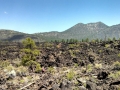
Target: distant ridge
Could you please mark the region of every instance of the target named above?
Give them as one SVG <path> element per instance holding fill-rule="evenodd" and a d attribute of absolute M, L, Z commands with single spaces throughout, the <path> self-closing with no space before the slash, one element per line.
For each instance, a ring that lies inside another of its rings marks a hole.
<path fill-rule="evenodd" d="M 22 41 L 24 38 L 29 37 L 30 37 L 36 41 L 44 42 L 45 41 L 55 40 L 58 39 L 56 40 L 65 39 L 71 39 L 71 38 L 80 40 L 88 38 L 91 39 L 96 39 L 96 38 L 100 39 L 104 39 L 105 37 L 107 38 L 111 38 L 111 40 L 114 36 L 116 39 L 120 38 L 120 24 L 109 26 L 108 26 L 102 22 L 94 22 L 96 23 L 91 22 L 93 23 L 82 24 L 84 23 L 79 23 L 62 32 L 59 32 L 55 31 L 49 32 L 40 33 L 30 34 L 23 33 L 12 30 L 10 30 L 0 29 L 0 40 L 5 41 L 3 40 L 8 41 Z"/>

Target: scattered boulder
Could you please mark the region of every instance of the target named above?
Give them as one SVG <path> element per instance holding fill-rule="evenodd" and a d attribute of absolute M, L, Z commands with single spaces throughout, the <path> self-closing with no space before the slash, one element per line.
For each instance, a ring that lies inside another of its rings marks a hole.
<path fill-rule="evenodd" d="M 87 81 L 86 84 L 86 88 L 89 90 L 96 90 L 96 86 L 97 88 L 96 84 L 90 81 Z"/>
<path fill-rule="evenodd" d="M 97 77 L 99 80 L 102 79 L 106 79 L 108 77 L 108 73 L 104 71 L 102 71 L 98 73 Z"/>
<path fill-rule="evenodd" d="M 16 71 L 14 70 L 11 71 L 7 73 L 9 79 L 12 79 L 16 77 Z"/>
<path fill-rule="evenodd" d="M 78 86 L 79 90 L 88 90 L 83 86 L 79 86 L 79 88 Z"/>
<path fill-rule="evenodd" d="M 113 82 L 112 83 L 111 81 L 110 86 L 113 85 L 120 85 L 120 80 L 118 80 Z"/>

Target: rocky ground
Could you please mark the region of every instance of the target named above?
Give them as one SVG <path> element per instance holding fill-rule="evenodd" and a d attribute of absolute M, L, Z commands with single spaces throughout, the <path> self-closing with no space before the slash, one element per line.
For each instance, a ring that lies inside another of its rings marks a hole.
<path fill-rule="evenodd" d="M 41 54 L 36 57 L 36 61 L 41 64 L 41 72 L 37 73 L 33 72 L 35 67 L 31 67 L 33 68 L 23 66 L 20 64 L 22 56 L 22 53 L 19 51 L 23 48 L 21 43 L 10 42 L 0 43 L 0 72 L 0 90 L 120 90 L 120 41 L 109 41 L 103 42 L 105 41 L 99 42 L 93 42 L 95 41 L 87 43 L 88 42 L 74 43 L 47 43 L 49 42 L 43 43 L 37 43 L 37 49 L 41 52 L 39 53 Z"/>

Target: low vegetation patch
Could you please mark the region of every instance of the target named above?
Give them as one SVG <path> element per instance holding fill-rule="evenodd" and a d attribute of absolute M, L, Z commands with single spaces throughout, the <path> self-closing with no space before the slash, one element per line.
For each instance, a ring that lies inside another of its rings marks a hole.
<path fill-rule="evenodd" d="M 75 74 L 76 73 L 72 70 L 70 70 L 66 75 L 66 76 L 68 80 L 72 80 L 74 78 Z"/>
<path fill-rule="evenodd" d="M 86 67 L 87 72 L 91 72 L 93 69 L 93 65 L 92 64 L 88 64 Z"/>
<path fill-rule="evenodd" d="M 112 73 L 108 76 L 111 77 L 115 79 L 118 79 L 120 76 L 120 71 L 116 71 L 118 72 Z"/>
<path fill-rule="evenodd" d="M 117 61 L 113 63 L 114 69 L 115 70 L 120 70 L 120 62 L 118 61 Z"/>
<path fill-rule="evenodd" d="M 8 61 L 4 61 L 0 60 L 0 68 L 4 68 L 10 65 L 10 62 Z"/>

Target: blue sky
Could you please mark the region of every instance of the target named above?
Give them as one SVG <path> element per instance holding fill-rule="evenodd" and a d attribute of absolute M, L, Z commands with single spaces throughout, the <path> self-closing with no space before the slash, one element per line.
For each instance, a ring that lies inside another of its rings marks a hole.
<path fill-rule="evenodd" d="M 78 23 L 85 23 L 96 22 L 100 21 L 110 26 L 112 25 L 119 24 L 120 22 L 120 0 L 0 0 L 0 29 L 8 29 L 22 32 L 29 33 L 45 32 L 54 31 L 63 31 L 69 28 Z"/>

